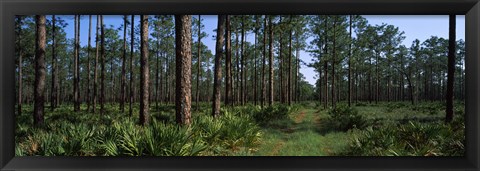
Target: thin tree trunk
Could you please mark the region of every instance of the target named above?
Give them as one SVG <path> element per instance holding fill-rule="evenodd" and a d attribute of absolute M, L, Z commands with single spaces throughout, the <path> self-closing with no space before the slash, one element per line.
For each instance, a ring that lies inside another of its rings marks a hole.
<path fill-rule="evenodd" d="M 332 65 L 332 91 L 331 89 L 332 95 L 332 107 L 335 108 L 336 106 L 336 102 L 335 97 L 336 99 L 335 90 L 335 78 L 336 78 L 335 74 L 335 70 L 336 60 L 335 62 L 336 56 L 336 26 L 337 18 L 335 15 L 333 25 L 333 48 Z"/>
<path fill-rule="evenodd" d="M 349 15 L 349 32 L 350 36 L 349 51 L 349 58 L 348 63 L 349 67 L 348 70 L 348 105 L 350 108 L 352 101 L 352 83 L 351 79 L 352 71 L 352 46 L 353 42 L 352 35 L 352 15 Z"/>
<path fill-rule="evenodd" d="M 235 67 L 236 71 L 235 74 L 236 78 L 235 85 L 235 92 L 236 96 L 235 100 L 235 104 L 238 104 L 240 101 L 240 93 L 241 91 L 239 89 L 241 83 L 240 82 L 240 75 L 239 77 L 240 71 L 240 56 L 239 52 L 240 52 L 238 45 L 239 47 L 239 39 L 238 30 L 239 29 L 235 28 L 236 42 L 235 47 L 236 45 L 236 69 Z"/>
<path fill-rule="evenodd" d="M 101 16 L 97 15 L 97 19 L 96 36 L 96 52 L 95 56 L 94 73 L 94 77 L 93 100 L 92 112 L 94 113 L 96 112 L 97 96 L 97 79 L 98 75 L 97 71 L 98 69 L 98 65 L 99 47 L 99 40 L 100 22 L 100 17 Z"/>
<path fill-rule="evenodd" d="M 274 97 L 273 86 L 274 77 L 273 62 L 273 28 L 272 19 L 270 15 L 269 18 L 269 39 L 269 75 L 270 73 L 269 82 L 269 106 L 272 106 L 273 104 Z"/>
<path fill-rule="evenodd" d="M 278 69 L 279 75 L 279 95 L 280 101 L 283 105 L 285 102 L 284 83 L 283 76 L 284 71 L 283 67 L 284 63 L 282 52 L 283 52 L 283 34 L 282 36 L 283 31 L 282 20 L 282 16 L 280 16 L 279 23 L 279 25 L 278 23 L 280 29 L 279 34 L 280 39 L 279 42 L 279 58 L 278 56 L 279 64 L 279 71 Z"/>
<path fill-rule="evenodd" d="M 261 106 L 263 109 L 266 99 L 266 77 L 265 75 L 266 61 L 267 52 L 266 48 L 267 44 L 266 45 L 267 33 L 267 15 L 265 15 L 264 18 L 264 25 L 263 44 L 263 48 L 262 65 L 262 87 L 261 102 Z"/>
<path fill-rule="evenodd" d="M 293 32 L 291 27 L 290 25 L 289 44 L 289 48 L 288 65 L 288 73 L 287 84 L 288 82 L 287 88 L 288 86 L 287 91 L 288 92 L 287 97 L 288 105 L 291 105 L 292 100 L 291 95 L 292 95 L 291 78 L 292 77 L 291 74 L 292 73 L 291 68 L 292 50 L 292 36 Z M 291 24 L 292 17 L 290 14 L 290 22 Z"/>
<path fill-rule="evenodd" d="M 328 24 L 327 26 L 328 20 L 328 16 L 326 16 L 324 23 L 325 30 L 324 33 L 325 40 L 324 41 L 325 45 L 324 49 L 324 53 L 325 57 L 324 58 L 324 78 L 325 90 L 324 94 L 325 98 L 324 103 L 324 109 L 326 109 L 328 105 L 328 85 L 328 61 L 326 58 L 328 54 Z"/>
<path fill-rule="evenodd" d="M 378 66 L 379 68 L 378 64 L 379 66 L 379 55 L 378 53 L 380 52 L 377 52 L 376 57 L 375 67 L 376 77 L 376 89 L 375 104 L 377 104 L 379 100 L 379 71 Z"/>
<path fill-rule="evenodd" d="M 300 89 L 299 85 L 300 80 L 299 76 L 300 70 L 300 49 L 298 44 L 296 51 L 296 66 L 295 83 L 295 102 L 299 102 Z M 299 43 L 298 38 L 298 32 L 296 32 L 297 43 Z M 321 80 L 321 78 L 318 79 Z M 319 85 L 321 85 L 320 83 Z M 321 92 L 320 90 L 319 92 Z"/>
<path fill-rule="evenodd" d="M 108 97 L 111 99 L 109 100 L 110 104 L 116 103 L 115 102 L 115 95 L 117 94 L 112 92 L 116 92 L 115 89 L 115 75 L 114 70 L 115 72 L 114 65 L 114 56 L 112 55 L 110 59 L 110 66 L 111 72 L 110 70 L 111 76 L 110 81 L 112 86 L 110 90 L 110 95 L 112 96 Z M 110 52 L 113 52 L 114 49 L 118 49 L 115 47 L 114 47 L 110 49 Z"/>
<path fill-rule="evenodd" d="M 125 106 L 126 92 L 126 60 L 127 46 L 126 42 L 127 26 L 127 15 L 124 15 L 124 25 L 123 32 L 124 30 L 123 39 L 123 52 L 122 61 L 122 65 L 121 88 L 121 93 L 120 106 L 120 110 L 122 113 L 125 112 Z"/>
<path fill-rule="evenodd" d="M 254 83 L 252 87 L 253 87 L 254 91 L 254 104 L 256 107 L 257 103 L 257 90 L 258 92 L 257 85 L 257 66 L 257 40 L 259 27 L 258 29 L 259 21 L 259 20 L 258 16 L 255 16 L 255 21 L 256 23 L 255 28 L 255 32 L 254 39 L 255 37 L 254 48 L 254 55 L 253 59 L 254 65 Z"/>
<path fill-rule="evenodd" d="M 150 79 L 149 72 L 148 49 L 148 15 L 142 15 L 140 16 L 141 26 L 141 56 L 140 65 L 141 63 L 140 74 L 141 78 L 140 79 L 141 83 L 140 90 L 140 106 L 139 121 L 142 126 L 147 125 L 149 122 L 149 77 Z"/>
<path fill-rule="evenodd" d="M 244 85 L 246 81 L 245 74 L 246 73 L 244 69 L 245 67 L 245 50 L 244 46 L 245 40 L 244 42 L 245 34 L 245 21 L 244 16 L 242 16 L 241 27 L 241 58 L 240 79 L 240 91 L 241 101 L 241 105 L 245 105 L 245 87 Z"/>
<path fill-rule="evenodd" d="M 104 109 L 105 101 L 105 36 L 103 20 L 103 15 L 100 16 L 101 34 L 101 53 L 100 57 L 101 69 L 101 76 L 100 81 L 101 86 L 100 102 L 100 114 L 103 115 L 105 114 L 105 107 Z"/>
<path fill-rule="evenodd" d="M 230 16 L 228 15 L 225 16 L 226 22 L 226 29 L 225 33 L 226 41 L 226 82 L 225 89 L 225 105 L 232 105 L 231 101 L 232 93 L 232 76 L 231 49 L 231 39 L 230 20 Z"/>
<path fill-rule="evenodd" d="M 56 42 L 55 38 L 56 32 L 56 22 L 55 15 L 52 15 L 52 80 L 50 101 L 51 105 L 50 104 L 50 109 L 52 112 L 56 108 L 57 100 L 56 100 L 58 95 L 57 92 L 58 87 L 57 72 L 57 68 L 56 49 L 55 51 L 56 46 Z"/>
<path fill-rule="evenodd" d="M 17 114 L 20 116 L 22 113 L 22 108 L 23 82 L 23 77 L 22 73 L 23 67 L 23 50 L 21 42 L 22 38 L 21 35 L 22 37 L 22 18 L 18 17 L 20 18 L 17 20 L 21 20 L 17 23 L 19 23 L 17 27 L 19 29 L 18 34 L 18 39 L 19 53 L 18 68 L 19 72 L 18 77 L 18 95 Z"/>
<path fill-rule="evenodd" d="M 161 87 L 159 84 L 159 79 L 161 80 L 161 78 L 159 78 L 160 71 L 160 53 L 160 42 L 159 44 L 160 39 L 160 35 L 159 31 L 160 27 L 160 24 L 157 20 L 157 25 L 155 25 L 156 39 L 156 57 L 155 62 L 156 60 L 156 65 L 155 70 L 156 68 L 155 77 L 155 84 L 154 88 L 155 92 L 154 97 L 155 105 L 155 109 L 159 109 L 158 101 L 159 95 L 159 87 Z"/>
<path fill-rule="evenodd" d="M 45 83 L 46 73 L 45 68 L 46 34 L 46 20 L 45 15 L 36 15 L 36 43 L 35 66 L 35 75 L 34 92 L 35 100 L 34 105 L 33 120 L 35 126 L 44 125 L 44 114 L 45 92 Z"/>
<path fill-rule="evenodd" d="M 456 49 L 455 45 L 456 41 L 456 15 L 450 15 L 449 18 L 449 41 L 448 62 L 448 73 L 447 78 L 448 76 L 447 85 L 447 93 L 446 100 L 447 104 L 446 111 L 446 118 L 445 122 L 448 123 L 452 122 L 453 116 L 453 98 L 454 100 L 453 93 L 454 76 L 455 68 L 455 53 Z"/>
<path fill-rule="evenodd" d="M 175 99 L 176 103 L 176 122 L 181 125 L 190 125 L 191 121 L 191 55 L 191 15 L 175 15 L 175 23 L 176 57 L 176 95 Z"/>
<path fill-rule="evenodd" d="M 91 67 L 90 59 L 91 43 L 91 15 L 89 15 L 89 26 L 88 39 L 87 56 L 87 92 L 86 96 L 87 108 L 86 112 L 90 111 L 91 99 L 90 93 L 91 95 L 90 88 L 90 81 L 91 71 L 90 73 Z"/>
<path fill-rule="evenodd" d="M 197 69 L 196 86 L 196 109 L 198 112 L 199 108 L 199 100 L 200 96 L 199 91 L 199 82 L 201 75 L 201 39 L 201 15 L 198 15 L 198 39 L 197 44 L 198 42 L 197 51 L 198 56 L 197 61 Z"/>
<path fill-rule="evenodd" d="M 132 15 L 131 18 L 131 35 L 130 54 L 130 78 L 129 97 L 129 116 L 132 117 L 133 115 L 133 104 L 132 104 L 134 100 L 134 89 L 133 91 L 134 83 L 133 77 L 134 71 L 133 65 L 134 47 L 134 15 Z"/>
<path fill-rule="evenodd" d="M 214 98 L 212 106 L 212 115 L 213 117 L 217 117 L 220 113 L 220 106 L 221 96 L 220 92 L 221 86 L 221 81 L 222 73 L 221 68 L 222 68 L 221 64 L 223 53 L 223 46 L 224 36 L 225 24 L 226 16 L 224 15 L 219 15 L 218 17 L 218 21 L 217 30 L 215 59 L 214 78 Z"/>
<path fill-rule="evenodd" d="M 74 111 L 77 112 L 80 110 L 80 104 L 79 85 L 79 40 L 79 35 L 80 29 L 79 31 L 80 25 L 80 19 L 79 15 L 75 15 L 75 35 L 74 62 Z"/>

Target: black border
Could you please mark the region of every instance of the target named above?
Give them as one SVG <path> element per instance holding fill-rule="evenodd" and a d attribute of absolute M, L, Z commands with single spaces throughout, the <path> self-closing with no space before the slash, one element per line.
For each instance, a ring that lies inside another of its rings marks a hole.
<path fill-rule="evenodd" d="M 480 5 L 479 0 L 309 0 L 156 0 L 105 0 L 101 1 L 83 0 L 0 0 L 0 130 L 0 170 L 130 170 L 281 170 L 465 170 L 479 170 L 479 137 L 480 123 L 478 115 L 480 91 L 478 92 L 480 67 Z M 13 90 L 15 86 L 14 71 L 14 15 L 32 15 L 35 14 L 182 14 L 340 14 L 457 14 L 466 15 L 466 129 L 466 157 L 437 157 L 433 158 L 415 157 L 155 157 L 128 158 L 124 157 L 14 157 L 14 114 L 15 94 Z"/>

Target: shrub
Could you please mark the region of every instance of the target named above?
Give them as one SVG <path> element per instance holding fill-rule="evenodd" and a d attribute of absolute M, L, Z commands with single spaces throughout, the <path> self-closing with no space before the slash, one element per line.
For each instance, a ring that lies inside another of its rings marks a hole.
<path fill-rule="evenodd" d="M 365 103 L 359 102 L 354 105 L 360 107 L 363 106 L 367 106 L 367 104 Z"/>
<path fill-rule="evenodd" d="M 207 143 L 212 153 L 222 155 L 226 155 L 227 151 L 225 150 L 230 150 L 237 151 L 242 148 L 246 148 L 248 152 L 249 151 L 254 151 L 260 140 L 261 136 L 260 128 L 254 123 L 252 118 L 250 115 L 233 110 L 237 112 L 233 113 L 232 114 L 229 110 L 225 110 L 218 118 L 206 117 L 198 117 L 193 126 L 195 132 L 199 133 L 200 135 Z"/>
<path fill-rule="evenodd" d="M 292 108 L 284 105 L 272 105 L 274 106 L 269 106 L 260 110 L 259 112 L 255 112 L 253 116 L 254 120 L 258 123 L 262 125 L 266 125 L 271 122 L 276 120 L 280 120 L 288 118 L 288 114 L 292 111 Z"/>
<path fill-rule="evenodd" d="M 359 136 L 352 139 L 348 148 L 344 151 L 339 154 L 341 155 L 370 156 L 459 156 L 464 154 L 464 127 L 454 127 L 453 123 L 449 125 L 445 125 L 441 123 L 435 123 L 425 124 L 417 122 L 409 122 L 408 124 L 402 125 L 389 124 L 379 129 L 367 128 L 365 131 L 361 132 Z"/>
<path fill-rule="evenodd" d="M 331 127 L 337 130 L 346 131 L 350 129 L 356 128 L 360 129 L 365 128 L 368 124 L 367 125 L 367 120 L 364 116 L 360 115 L 356 109 L 349 107 L 345 105 L 339 105 L 335 108 L 331 109 L 328 111 L 328 115 L 327 124 Z"/>
<path fill-rule="evenodd" d="M 396 109 L 397 109 L 407 106 L 403 103 L 400 103 L 396 102 L 394 103 L 387 103 L 386 108 L 386 112 L 391 112 L 395 110 Z"/>

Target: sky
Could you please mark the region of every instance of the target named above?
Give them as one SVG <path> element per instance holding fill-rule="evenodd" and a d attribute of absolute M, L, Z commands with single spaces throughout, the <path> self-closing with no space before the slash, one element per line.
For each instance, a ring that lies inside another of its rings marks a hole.
<path fill-rule="evenodd" d="M 410 47 L 413 40 L 418 39 L 422 42 L 432 36 L 448 38 L 448 15 L 364 15 L 370 25 L 380 25 L 384 23 L 398 27 L 400 31 L 404 31 L 405 40 L 401 43 L 407 47 Z M 217 16 L 213 15 L 202 15 L 203 23 L 205 27 L 202 31 L 206 32 L 209 36 L 201 41 L 213 52 L 215 52 L 215 41 L 213 37 L 216 33 L 212 30 L 216 29 L 217 23 Z M 83 46 L 87 45 L 88 41 L 88 16 L 82 16 L 80 27 L 80 44 Z M 457 15 L 456 26 L 456 36 L 457 40 L 461 39 L 465 40 L 465 15 Z M 317 74 L 314 69 L 304 65 L 302 65 L 300 71 L 305 77 L 307 82 L 313 85 L 315 84 L 317 78 Z M 111 24 L 117 29 L 123 22 L 122 16 L 104 16 L 104 23 L 108 28 Z M 74 38 L 74 25 L 73 16 L 58 16 L 65 20 L 68 25 L 66 28 L 67 38 Z M 300 53 L 300 59 L 306 63 L 310 63 L 312 58 L 309 53 L 302 51 Z M 95 34 L 96 16 L 92 15 L 92 36 Z M 254 42 L 254 34 L 250 32 L 251 33 L 247 33 L 247 41 Z M 137 26 L 139 22 L 139 16 L 136 16 L 135 21 L 135 25 Z M 193 15 L 194 19 L 199 15 Z M 312 38 L 306 40 L 311 42 Z M 94 43 L 94 39 L 92 39 L 92 46 Z M 51 18 L 51 16 L 47 16 L 47 18 Z M 123 35 L 123 32 L 118 33 Z"/>

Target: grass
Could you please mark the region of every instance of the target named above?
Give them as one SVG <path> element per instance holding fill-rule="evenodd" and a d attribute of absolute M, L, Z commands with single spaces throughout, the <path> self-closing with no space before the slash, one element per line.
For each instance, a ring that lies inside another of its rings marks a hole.
<path fill-rule="evenodd" d="M 210 116 L 211 109 L 209 103 L 201 103 L 198 110 L 192 106 L 193 124 L 189 127 L 180 127 L 175 124 L 174 104 L 161 104 L 158 108 L 152 103 L 150 112 L 152 123 L 145 128 L 138 125 L 138 108 L 133 108 L 134 116 L 128 117 L 128 107 L 125 112 L 119 111 L 118 106 L 106 104 L 106 115 L 95 114 L 85 111 L 86 106 L 82 104 L 80 112 L 74 114 L 72 105 L 63 105 L 52 112 L 46 107 L 45 125 L 37 128 L 33 127 L 31 118 L 32 106 L 24 105 L 21 117 L 16 115 L 16 155 L 21 156 L 186 156 L 317 156 L 348 155 L 398 155 L 402 156 L 445 155 L 461 155 L 464 151 L 464 132 L 463 109 L 464 103 L 455 102 L 455 122 L 448 125 L 442 124 L 445 116 L 443 104 L 439 102 L 423 102 L 414 106 L 407 102 L 381 102 L 377 104 L 364 103 L 348 108 L 342 103 L 336 104 L 340 108 L 324 110 L 322 106 L 317 107 L 311 102 L 304 102 L 293 106 L 276 105 L 264 108 L 252 105 L 222 108 L 222 116 L 215 119 Z M 351 126 L 360 121 L 366 125 L 361 127 Z"/>
<path fill-rule="evenodd" d="M 339 151 L 347 147 L 349 138 L 353 132 L 322 132 L 321 125 L 322 120 L 327 117 L 326 113 L 322 112 L 319 113 L 309 105 L 305 108 L 299 110 L 299 112 L 293 113 L 287 119 L 276 122 L 275 127 L 268 127 L 263 129 L 265 133 L 264 142 L 259 148 L 259 151 L 254 155 L 265 156 L 327 156 L 334 155 L 334 152 Z"/>

